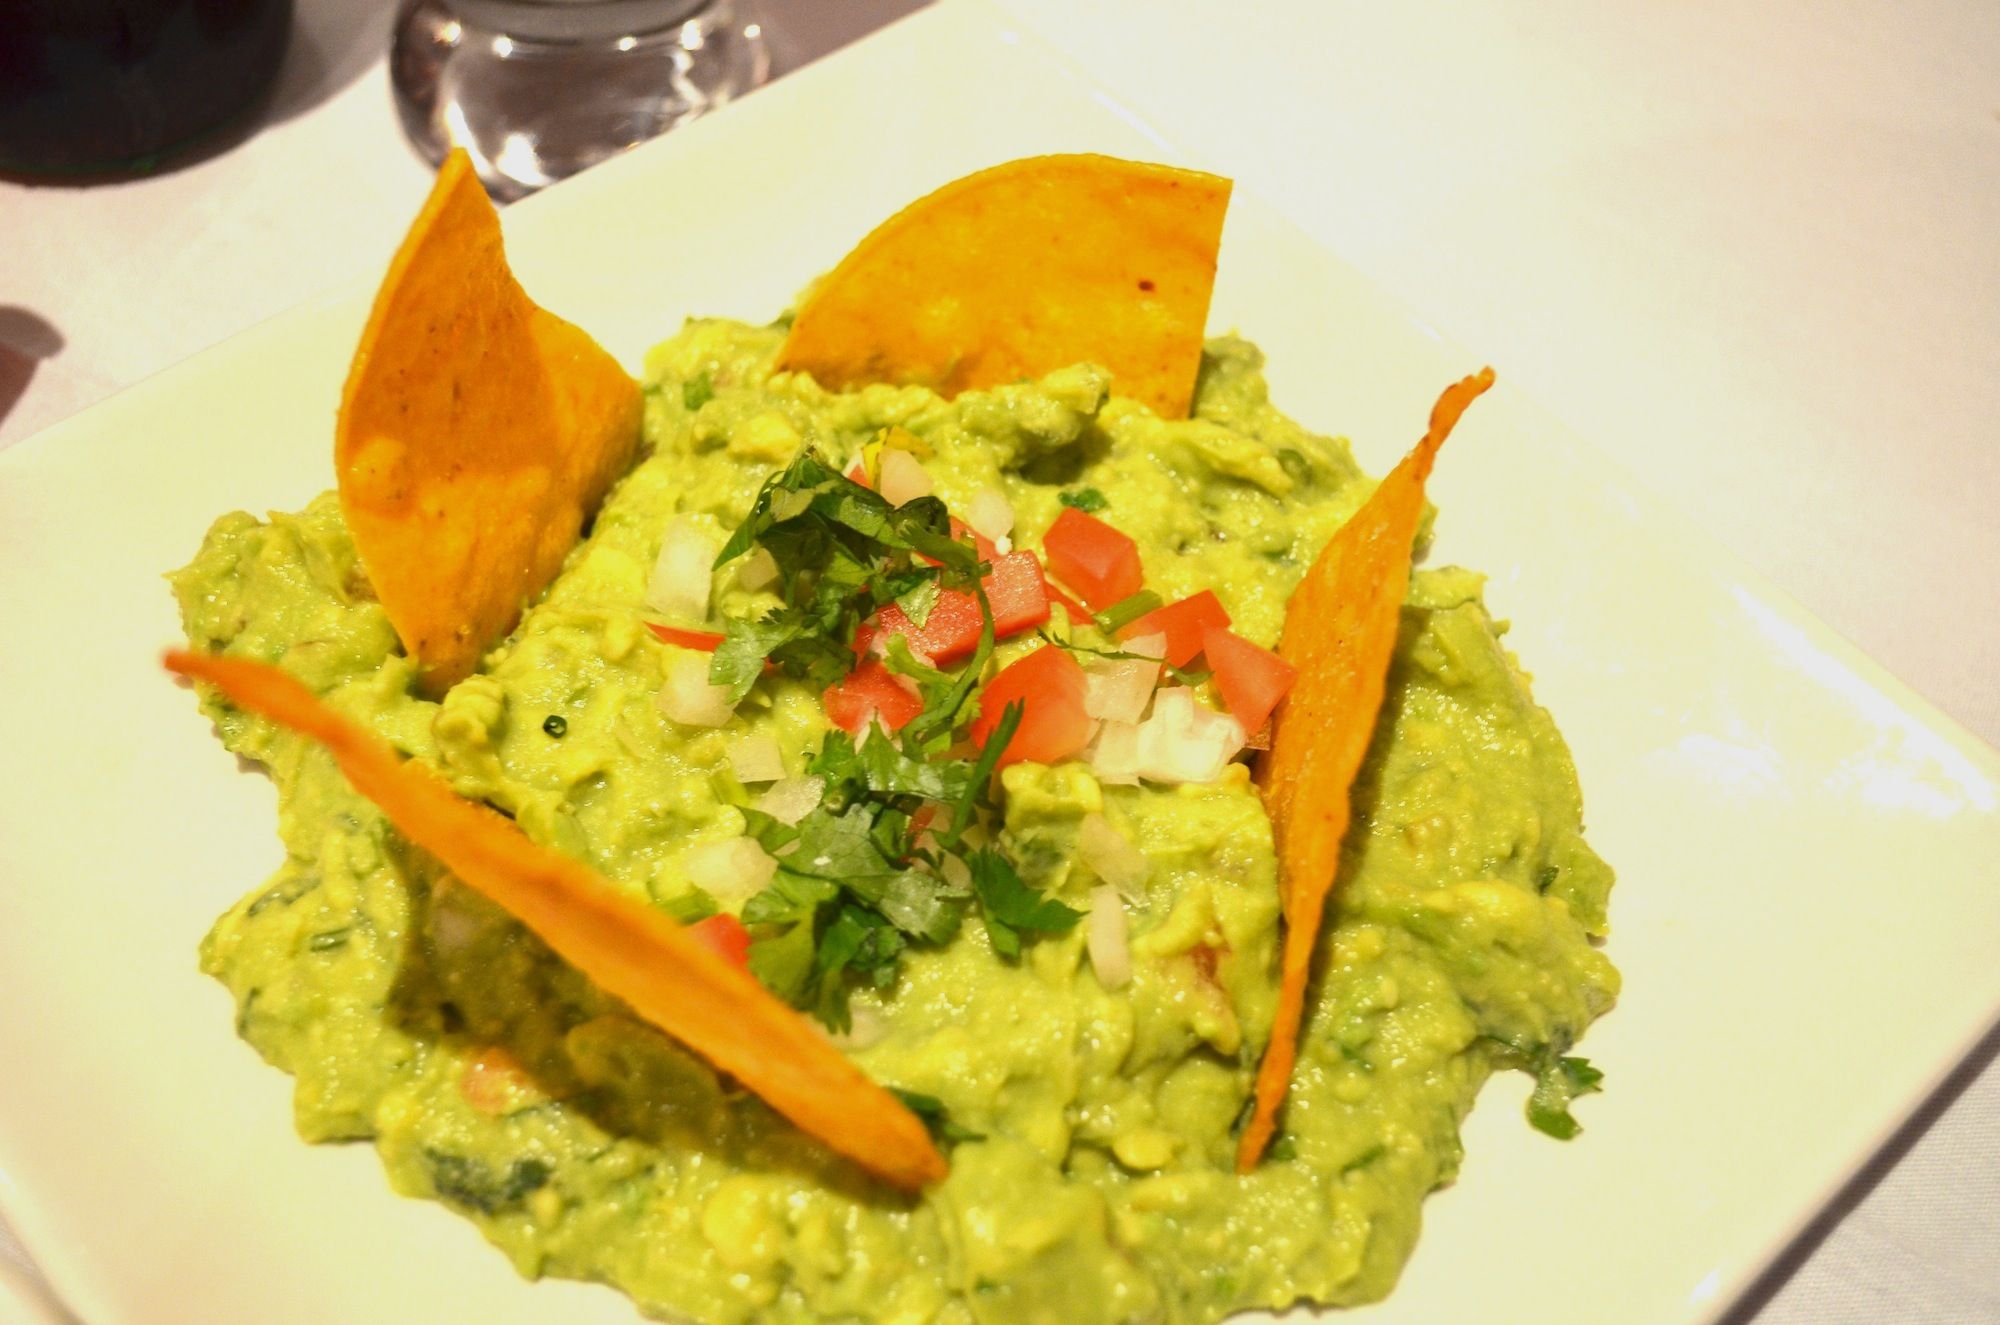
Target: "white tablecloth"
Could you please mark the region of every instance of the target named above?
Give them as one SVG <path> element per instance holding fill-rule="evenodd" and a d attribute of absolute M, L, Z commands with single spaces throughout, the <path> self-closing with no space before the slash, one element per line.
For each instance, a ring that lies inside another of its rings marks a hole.
<path fill-rule="evenodd" d="M 1007 8 L 1169 133 L 1233 174 L 1578 428 L 1960 722 L 1994 742 L 2000 735 L 2000 128 L 2000 4 L 1769 0 L 1761 6 L 1468 0 L 1454 9 L 1308 0 L 1230 5 L 1002 0 Z M 158 178 L 89 188 L 0 186 L 0 447 L 341 280 L 378 269 L 428 186 L 429 173 L 403 145 L 390 110 L 383 59 L 388 0 L 300 0 L 300 29 L 267 125 L 227 151 Z M 2000 1321 L 2000 1038 L 1989 1045 L 1737 1314 L 1746 1325 Z M 796 65 L 911 7 L 915 0 L 763 0 L 782 68 Z M 0 1322 L 30 1311 L 18 1253 L 0 1230 Z"/>

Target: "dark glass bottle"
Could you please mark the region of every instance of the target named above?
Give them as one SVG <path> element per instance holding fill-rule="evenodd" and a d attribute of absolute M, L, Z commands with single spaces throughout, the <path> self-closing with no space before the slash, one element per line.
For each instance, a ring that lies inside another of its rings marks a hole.
<path fill-rule="evenodd" d="M 294 0 L 0 0 L 0 171 L 34 174 L 113 172 L 149 169 L 161 157 L 229 124 L 256 103 L 270 85 L 286 50 Z"/>

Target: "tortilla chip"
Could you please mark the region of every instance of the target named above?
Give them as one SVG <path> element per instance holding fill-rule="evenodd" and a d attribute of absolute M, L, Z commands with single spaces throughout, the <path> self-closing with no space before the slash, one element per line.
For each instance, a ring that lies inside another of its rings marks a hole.
<path fill-rule="evenodd" d="M 533 304 L 507 267 L 497 215 L 462 150 L 453 152 L 389 268 L 350 367 L 336 428 L 335 459 L 342 509 L 373 588 L 432 693 L 471 673 L 483 651 L 513 627 L 523 606 L 547 585 L 637 443 L 641 405 L 639 386 L 587 334 Z"/>
<path fill-rule="evenodd" d="M 1437 451 L 1469 403 L 1493 383 L 1489 367 L 1447 389 L 1434 407 L 1426 435 L 1335 534 L 1297 587 L 1289 603 L 1278 654 L 1299 669 L 1298 679 L 1273 718 L 1270 747 L 1259 762 L 1259 781 L 1273 827 L 1286 922 L 1277 1013 L 1257 1077 L 1253 1113 L 1239 1140 L 1238 1171 L 1251 1171 L 1268 1143 L 1293 1070 L 1307 986 L 1327 898 L 1335 881 L 1351 812 L 1350 791 L 1375 732 L 1410 575 L 1413 543 L 1424 508 L 1424 484 Z"/>
<path fill-rule="evenodd" d="M 832 389 L 876 382 L 926 385 L 945 395 L 1012 382 L 1088 359 L 1112 371 L 1114 391 L 1140 400 L 1164 418 L 1186 417 L 1193 397 L 1230 181 L 1209 174 L 1086 154 L 1033 157 L 1006 163 L 962 178 L 904 208 L 871 233 L 805 298 L 778 359 L 780 367 L 806 371 Z"/>
<path fill-rule="evenodd" d="M 619 892 L 585 865 L 532 843 L 507 817 L 459 797 L 442 781 L 320 702 L 288 674 L 260 663 L 175 651 L 164 659 L 169 670 L 210 683 L 237 704 L 315 739 L 331 752 L 356 790 L 379 806 L 405 836 L 437 857 L 455 876 L 513 914 L 560 956 L 656 1026 L 733 1076 L 798 1126 L 891 1185 L 911 1190 L 945 1177 L 946 1165 L 921 1120 L 834 1049 L 804 1018 L 663 914 Z"/>

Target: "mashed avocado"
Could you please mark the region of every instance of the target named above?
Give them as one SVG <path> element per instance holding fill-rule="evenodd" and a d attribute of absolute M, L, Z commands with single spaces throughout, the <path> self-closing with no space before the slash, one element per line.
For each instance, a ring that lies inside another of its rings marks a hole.
<path fill-rule="evenodd" d="M 1460 1121 L 1491 1071 L 1536 1071 L 1554 1113 L 1582 1070 L 1561 1056 L 1615 997 L 1619 977 L 1597 949 L 1612 874 L 1582 841 L 1579 788 L 1563 742 L 1498 637 L 1471 571 L 1417 573 L 1326 932 L 1283 1131 L 1255 1174 L 1233 1174 L 1234 1133 L 1273 1014 L 1280 921 L 1270 827 L 1243 765 L 1206 786 L 1101 786 L 1082 763 L 1009 767 L 999 836 L 1028 882 L 1081 909 L 1097 882 L 1074 847 L 1084 816 L 1102 813 L 1143 851 L 1149 871 L 1131 914 L 1132 980 L 1107 991 L 1086 959 L 1083 926 L 999 957 L 975 917 L 952 942 L 909 952 L 892 988 L 858 994 L 846 1050 L 877 1081 L 936 1098 L 952 1123 L 951 1176 L 915 1199 L 879 1188 L 600 992 L 505 915 L 404 843 L 317 746 L 210 699 L 226 746 L 267 766 L 278 788 L 285 865 L 221 919 L 201 947 L 202 966 L 233 992 L 242 1036 L 296 1080 L 296 1125 L 309 1141 L 372 1139 L 398 1191 L 441 1200 L 477 1223 L 522 1272 L 607 1281 L 655 1315 L 712 1322 L 1208 1322 L 1240 1308 L 1371 1301 L 1388 1293 L 1416 1238 L 1422 1198 L 1457 1172 Z M 194 646 L 282 665 L 347 714 L 631 892 L 670 908 L 690 895 L 688 853 L 745 830 L 726 746 L 749 730 L 772 734 L 795 775 L 827 727 L 817 692 L 779 677 L 760 683 L 725 731 L 689 730 L 663 718 L 655 699 L 677 650 L 644 629 L 643 597 L 668 520 L 680 513 L 726 533 L 802 442 L 845 458 L 895 424 L 922 440 L 940 496 L 959 510 L 980 488 L 1001 487 L 1032 537 L 1084 488 L 1142 549 L 1148 585 L 1169 599 L 1212 587 L 1250 640 L 1274 642 L 1290 591 L 1322 544 L 1370 490 L 1342 442 L 1308 433 L 1268 404 L 1256 349 L 1226 337 L 1209 343 L 1193 418 L 1169 422 L 1107 392 L 1105 374 L 1085 365 L 947 402 L 919 387 L 832 393 L 769 367 L 784 330 L 701 320 L 653 352 L 647 368 L 646 456 L 615 490 L 554 584 L 476 674 L 431 703 L 372 594 L 331 494 L 293 515 L 223 517 L 174 584 Z M 726 612 L 758 606 L 725 572 L 716 582 Z"/>

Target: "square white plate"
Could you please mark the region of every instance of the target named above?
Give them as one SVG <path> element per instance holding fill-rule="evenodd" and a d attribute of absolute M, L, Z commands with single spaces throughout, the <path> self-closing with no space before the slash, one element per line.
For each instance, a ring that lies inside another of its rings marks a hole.
<path fill-rule="evenodd" d="M 1425 1237 L 1393 1299 L 1356 1317 L 1373 1322 L 1546 1320 L 1552 1294 L 1572 1321 L 1688 1322 L 1713 1318 L 2000 1014 L 2000 760 L 1640 494 L 1616 469 L 1507 387 L 1476 405 L 1442 460 L 1433 493 L 1442 510 L 1435 562 L 1458 560 L 1492 573 L 1490 600 L 1575 749 L 1594 843 L 1621 871 L 1611 952 L 1628 980 L 1624 1000 L 1585 1042 L 1608 1087 L 1578 1109 L 1589 1131 L 1565 1146 L 1527 1128 L 1521 1079 L 1496 1081 L 1470 1120 L 1462 1179 L 1427 1205 Z M 184 562 L 220 511 L 295 507 L 330 484 L 330 432 L 337 392 L 370 292 L 361 288 L 274 320 L 0 456 L 0 1030 L 0 1204 L 62 1294 L 88 1323 L 630 1322 L 631 1307 L 601 1286 L 523 1283 L 462 1219 L 389 1193 L 369 1147 L 306 1147 L 290 1131 L 289 1082 L 235 1039 L 226 993 L 195 972 L 194 945 L 214 917 L 278 862 L 269 785 L 238 771 L 154 660 L 177 631 L 161 573 Z M 948 178 L 1016 155 L 1079 149 L 1174 161 L 1184 154 L 989 10 L 945 2 L 704 121 L 508 211 L 514 265 L 534 296 L 593 332 L 630 365 L 690 313 L 767 318 L 881 217 Z M 1241 327 L 1269 350 L 1274 397 L 1313 427 L 1350 434 L 1369 467 L 1383 469 L 1413 440 L 1439 387 L 1478 365 L 1248 196 L 1231 210 L 1212 325 Z"/>

